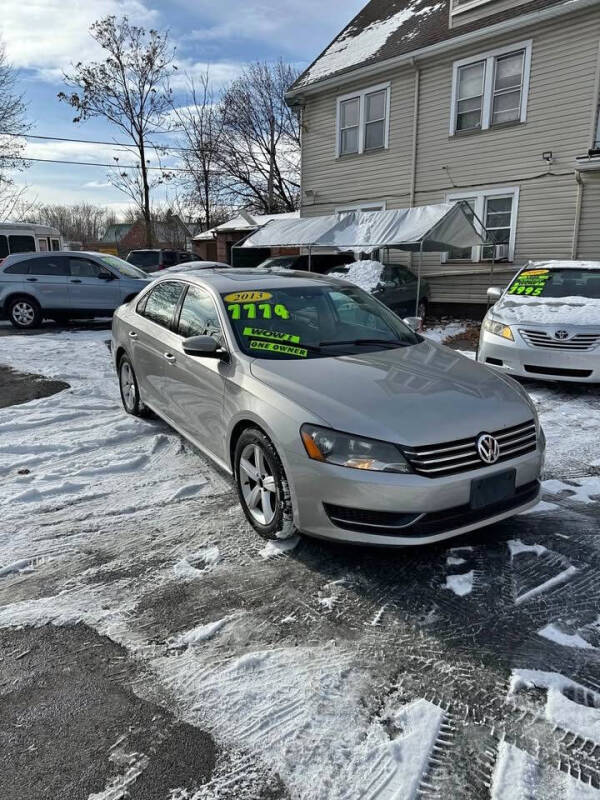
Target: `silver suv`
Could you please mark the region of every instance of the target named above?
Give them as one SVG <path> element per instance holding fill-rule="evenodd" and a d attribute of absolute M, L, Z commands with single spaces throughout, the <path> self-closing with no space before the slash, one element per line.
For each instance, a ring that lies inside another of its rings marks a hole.
<path fill-rule="evenodd" d="M 70 318 L 91 318 L 97 316 L 111 316 L 117 307 L 133 298 L 150 280 L 143 271 L 112 255 L 90 252 L 59 251 L 51 253 L 27 253 L 10 255 L 0 263 L 0 306 L 14 327 L 21 329 L 37 328 L 44 318 L 50 318 L 62 323 Z"/>

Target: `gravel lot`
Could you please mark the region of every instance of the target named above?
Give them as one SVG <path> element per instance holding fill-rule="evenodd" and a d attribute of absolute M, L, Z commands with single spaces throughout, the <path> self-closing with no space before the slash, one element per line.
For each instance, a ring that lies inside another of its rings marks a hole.
<path fill-rule="evenodd" d="M 413 798 L 515 798 L 600 800 L 600 410 L 597 392 L 581 387 L 528 384 L 542 411 L 551 449 L 544 502 L 533 512 L 444 545 L 407 551 L 345 547 L 301 538 L 284 547 L 264 544 L 246 525 L 229 482 L 159 420 L 138 421 L 122 414 L 103 331 L 55 330 L 42 337 L 13 336 L 3 358 L 11 368 L 69 384 L 69 388 L 45 398 L 36 393 L 40 380 L 2 371 L 3 386 L 21 385 L 18 403 L 0 410 L 0 670 L 2 770 L 0 796 L 17 799 L 115 800 L 122 798 L 185 800 L 268 798 L 406 800 Z M 572 458 L 581 441 L 588 447 Z"/>

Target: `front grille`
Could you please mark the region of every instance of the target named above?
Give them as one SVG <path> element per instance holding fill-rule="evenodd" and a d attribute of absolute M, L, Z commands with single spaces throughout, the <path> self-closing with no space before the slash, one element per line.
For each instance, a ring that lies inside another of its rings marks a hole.
<path fill-rule="evenodd" d="M 435 512 L 419 515 L 402 513 L 373 511 L 337 506 L 325 503 L 324 508 L 331 522 L 337 527 L 356 532 L 384 536 L 423 537 L 447 532 L 480 522 L 523 505 L 536 498 L 541 486 L 537 480 L 516 488 L 514 496 L 478 509 L 473 509 L 467 504 Z M 405 520 L 412 517 L 414 524 L 406 524 Z"/>
<path fill-rule="evenodd" d="M 519 333 L 529 346 L 553 350 L 570 351 L 574 351 L 578 352 L 591 350 L 600 344 L 600 333 L 582 333 L 576 334 L 568 339 L 558 339 L 545 331 L 530 329 L 519 329 Z"/>
<path fill-rule="evenodd" d="M 591 370 L 570 369 L 566 368 L 545 367 L 530 365 L 524 365 L 525 372 L 549 376 L 564 377 L 585 378 L 591 376 L 593 371 Z"/>
<path fill-rule="evenodd" d="M 411 448 L 402 448 L 403 453 L 416 473 L 428 477 L 442 477 L 488 466 L 480 459 L 477 449 L 477 434 L 470 438 L 431 445 L 427 445 Z M 537 443 L 536 425 L 533 419 L 522 424 L 491 433 L 498 440 L 500 447 L 500 455 L 498 463 L 523 455 L 536 449 Z"/>

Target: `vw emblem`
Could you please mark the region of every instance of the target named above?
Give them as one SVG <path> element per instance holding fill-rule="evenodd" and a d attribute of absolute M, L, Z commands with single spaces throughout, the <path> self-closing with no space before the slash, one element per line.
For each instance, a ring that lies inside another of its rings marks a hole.
<path fill-rule="evenodd" d="M 500 446 L 498 441 L 491 434 L 483 434 L 478 437 L 477 444 L 478 454 L 483 462 L 490 465 L 496 463 L 500 456 Z"/>
<path fill-rule="evenodd" d="M 564 330 L 558 330 L 554 333 L 556 338 L 561 340 L 565 340 L 569 338 L 569 334 L 568 331 Z"/>

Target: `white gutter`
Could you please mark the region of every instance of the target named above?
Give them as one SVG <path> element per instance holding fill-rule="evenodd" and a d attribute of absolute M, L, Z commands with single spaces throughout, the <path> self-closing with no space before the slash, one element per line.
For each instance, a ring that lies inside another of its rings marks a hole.
<path fill-rule="evenodd" d="M 420 49 L 355 69 L 343 74 L 323 79 L 288 91 L 285 96 L 286 101 L 292 105 L 294 99 L 335 87 L 408 63 L 415 59 L 459 48 L 469 43 L 555 18 L 600 4 L 600 0 L 567 0 L 567 2 L 506 20 L 483 29 L 479 29 Z"/>

